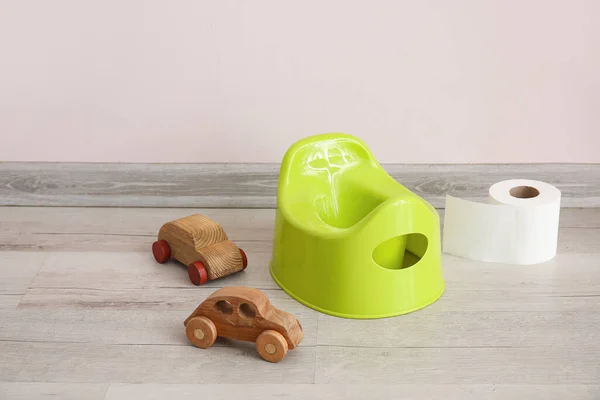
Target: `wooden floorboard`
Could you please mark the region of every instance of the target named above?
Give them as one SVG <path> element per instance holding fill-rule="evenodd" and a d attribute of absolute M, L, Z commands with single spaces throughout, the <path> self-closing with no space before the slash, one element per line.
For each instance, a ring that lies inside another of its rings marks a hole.
<path fill-rule="evenodd" d="M 0 311 L 5 310 L 15 309 L 44 263 L 49 253 L 37 252 L 17 252 L 5 251 L 0 253 Z"/>
<path fill-rule="evenodd" d="M 91 251 L 96 252 L 150 252 L 151 246 L 157 236 L 141 235 L 90 234 L 74 233 L 65 234 L 45 233 L 24 234 L 17 236 L 12 236 L 0 233 L 0 236 L 10 236 L 0 243 L 0 251 L 42 251 L 51 252 L 60 251 L 83 252 Z M 557 248 L 559 253 L 600 253 L 600 248 L 597 238 L 600 234 L 600 228 L 562 228 L 559 234 L 558 244 Z M 270 255 L 272 250 L 272 240 L 261 240 L 257 241 L 252 240 L 234 240 L 235 244 L 244 249 L 247 253 L 252 252 L 260 256 Z"/>
<path fill-rule="evenodd" d="M 271 240 L 273 234 L 275 210 L 271 209 L 217 209 L 195 208 L 190 209 L 172 208 L 111 208 L 43 207 L 0 207 L 0 226 L 7 234 L 1 238 L 3 243 L 8 238 L 8 234 L 31 234 L 41 235 L 45 234 L 70 235 L 113 235 L 122 237 L 133 236 L 156 236 L 163 223 L 197 213 L 205 215 L 219 222 L 224 228 L 230 240 Z M 588 212 L 591 218 L 596 218 L 596 226 L 600 227 L 600 217 L 596 217 L 594 212 Z"/>
<path fill-rule="evenodd" d="M 177 208 L 96 208 L 61 207 L 48 208 L 44 207 L 0 207 L 0 230 L 3 234 L 2 244 L 17 234 L 32 234 L 41 235 L 45 234 L 68 235 L 101 235 L 155 237 L 162 224 L 168 221 L 196 213 L 200 213 L 218 221 L 224 228 L 231 240 L 272 240 L 275 214 L 274 209 L 218 209 L 196 208 L 185 209 Z M 600 214 L 597 209 L 575 208 L 562 208 L 560 216 L 560 228 L 600 228 Z M 440 222 L 444 220 L 444 210 L 439 208 Z"/>
<path fill-rule="evenodd" d="M 246 400 L 280 399 L 293 400 L 319 399 L 324 400 L 405 399 L 433 399 L 456 400 L 467 398 L 493 400 L 518 399 L 530 399 L 559 400 L 569 399 L 582 400 L 596 400 L 600 391 L 600 385 L 488 385 L 449 384 L 445 385 L 434 384 L 420 385 L 411 384 L 399 385 L 364 384 L 310 385 L 305 384 L 241 385 L 232 384 L 226 385 L 206 385 L 130 384 L 111 384 L 105 400 L 126 400 L 133 399 L 156 400 L 170 398 L 184 399 L 197 397 L 200 392 L 203 398 L 214 400 L 229 400 L 238 398 Z"/>
<path fill-rule="evenodd" d="M 319 314 L 318 346 L 329 346 L 387 348 L 467 348 L 488 347 L 549 348 L 569 346 L 569 343 L 576 343 L 580 346 L 593 347 L 600 342 L 600 329 L 593 329 L 600 326 L 599 306 L 589 307 L 585 305 L 576 310 L 562 311 L 461 311 L 440 311 L 436 306 L 400 318 L 384 319 L 371 321 L 351 320 L 342 320 L 323 314 Z"/>
<path fill-rule="evenodd" d="M 241 343 L 235 346 L 213 347 L 203 350 L 191 346 L 143 345 L 132 344 L 114 345 L 90 343 L 9 342 L 0 342 L 0 354 L 3 354 L 4 361 L 0 366 L 0 375 L 3 381 L 100 383 L 105 382 L 140 383 L 230 383 L 233 378 L 238 383 L 312 383 L 314 378 L 314 364 L 316 347 L 309 346 L 289 351 L 284 363 L 273 364 L 262 360 L 251 343 Z"/>
<path fill-rule="evenodd" d="M 83 251 L 106 252 L 148 252 L 162 224 L 167 221 L 197 212 L 202 213 L 222 223 L 229 237 L 247 252 L 253 253 L 261 263 L 270 257 L 272 243 L 275 211 L 263 209 L 224 210 L 210 209 L 154 209 L 80 208 L 0 207 L 0 251 Z M 561 214 L 558 248 L 560 253 L 600 253 L 600 212 L 596 209 L 562 209 Z M 443 226 L 444 211 L 440 209 L 440 217 Z"/>
<path fill-rule="evenodd" d="M 2 257 L 0 257 L 0 294 L 13 295 L 23 295 L 49 255 L 45 253 L 23 252 L 2 252 Z"/>
<path fill-rule="evenodd" d="M 106 397 L 109 384 L 92 384 L 70 383 L 38 383 L 22 382 L 0 382 L 0 399 L 23 400 L 102 400 Z"/>
<path fill-rule="evenodd" d="M 23 296 L 24 295 L 18 294 L 8 295 L 0 294 L 0 310 L 8 309 L 12 309 L 16 308 L 20 301 Z"/>
<path fill-rule="evenodd" d="M 325 400 L 362 400 L 371 398 L 380 399 L 434 399 L 457 400 L 467 398 L 497 400 L 512 399 L 529 399 L 538 398 L 546 400 L 597 400 L 600 392 L 600 385 L 575 385 L 563 384 L 551 385 L 443 384 L 406 384 L 402 385 L 396 384 L 385 385 L 379 384 L 229 384 L 138 384 L 105 384 L 83 383 L 40 383 L 18 382 L 0 382 L 0 398 L 19 400 L 46 400 L 50 399 L 71 400 L 129 400 L 133 399 L 154 400 L 195 398 L 200 397 L 212 400 L 229 400 L 237 398 L 247 400 L 281 399 L 292 400 L 320 399 Z"/>
<path fill-rule="evenodd" d="M 154 259 L 150 251 L 144 252 L 50 252 L 45 264 L 31 284 L 30 288 L 64 288 L 66 282 L 74 288 L 87 288 L 100 290 L 139 289 L 199 289 L 189 281 L 187 267 L 173 260 L 163 264 L 158 264 Z M 212 288 L 228 286 L 250 286 L 262 289 L 275 289 L 279 288 L 270 275 L 268 267 L 271 254 L 264 252 L 257 252 L 253 246 L 245 247 L 249 262 L 247 269 L 217 280 L 207 282 L 202 288 Z"/>
<path fill-rule="evenodd" d="M 273 208 L 276 203 L 276 193 L 279 170 L 279 164 L 113 164 L 91 163 L 0 163 L 0 205 L 43 206 L 178 207 L 198 207 Z M 517 178 L 524 178 L 548 182 L 558 187 L 562 191 L 564 207 L 600 207 L 600 164 L 492 164 L 416 165 L 389 164 L 382 167 L 396 180 L 437 207 L 443 207 L 446 194 L 474 200 L 486 200 L 490 185 L 499 181 Z"/>
<path fill-rule="evenodd" d="M 438 348 L 350 347 L 340 347 L 318 346 L 315 383 L 370 383 L 389 384 L 393 383 L 410 384 L 564 384 L 598 384 L 599 373 L 600 346 L 583 346 L 566 343 L 560 347 L 546 347 L 542 345 L 534 348 L 524 347 L 442 347 Z"/>

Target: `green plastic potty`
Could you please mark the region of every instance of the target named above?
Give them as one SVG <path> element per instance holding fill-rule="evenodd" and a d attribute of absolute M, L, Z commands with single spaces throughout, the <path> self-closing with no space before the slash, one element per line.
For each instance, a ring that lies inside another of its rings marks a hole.
<path fill-rule="evenodd" d="M 270 269 L 273 278 L 282 289 L 292 297 L 305 305 L 321 312 L 341 317 L 363 319 L 388 317 L 412 312 L 433 303 L 443 294 L 444 284 L 441 269 L 441 252 L 439 215 L 432 206 L 397 182 L 383 170 L 364 143 L 353 136 L 342 134 L 325 134 L 306 138 L 294 144 L 284 156 L 279 177 L 274 245 Z"/>

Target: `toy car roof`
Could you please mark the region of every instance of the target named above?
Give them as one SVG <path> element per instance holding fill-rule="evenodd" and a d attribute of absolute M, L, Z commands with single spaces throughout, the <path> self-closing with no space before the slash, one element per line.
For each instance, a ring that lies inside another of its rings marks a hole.
<path fill-rule="evenodd" d="M 244 287 L 226 287 L 218 290 L 213 293 L 202 302 L 184 322 L 186 324 L 193 317 L 201 313 L 203 309 L 212 308 L 211 304 L 214 304 L 221 300 L 224 300 L 236 306 L 241 303 L 247 303 L 251 304 L 255 307 L 257 314 L 266 317 L 272 309 L 272 305 L 265 293 L 257 289 Z"/>
<path fill-rule="evenodd" d="M 204 302 L 210 300 L 215 302 L 220 300 L 235 301 L 241 303 L 246 302 L 255 305 L 259 314 L 265 314 L 271 306 L 270 300 L 268 298 L 265 293 L 257 289 L 252 288 L 226 287 L 218 290 L 211 294 Z"/>
<path fill-rule="evenodd" d="M 208 244 L 228 240 L 227 236 L 221 225 L 207 217 L 200 214 L 194 214 L 168 222 L 161 227 L 161 231 L 167 229 L 173 234 L 175 234 L 196 247 L 202 247 Z"/>

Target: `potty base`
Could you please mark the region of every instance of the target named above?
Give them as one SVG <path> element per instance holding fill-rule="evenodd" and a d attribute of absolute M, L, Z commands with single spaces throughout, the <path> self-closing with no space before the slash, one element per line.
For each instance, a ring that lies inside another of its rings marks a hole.
<path fill-rule="evenodd" d="M 342 313 L 337 312 L 325 309 L 310 303 L 297 296 L 286 288 L 277 278 L 273 272 L 272 264 L 269 265 L 270 273 L 273 279 L 283 291 L 295 300 L 308 307 L 319 312 L 337 317 L 351 319 L 379 319 L 393 317 L 410 313 L 426 307 L 432 304 L 440 298 L 444 291 L 444 286 L 443 283 L 440 292 L 433 297 L 430 301 L 422 303 L 421 305 L 391 313 L 367 315 L 361 315 Z"/>

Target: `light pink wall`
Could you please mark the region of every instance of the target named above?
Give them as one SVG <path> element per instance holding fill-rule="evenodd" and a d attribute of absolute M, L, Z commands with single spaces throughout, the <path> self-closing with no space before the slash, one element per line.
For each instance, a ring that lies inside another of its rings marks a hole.
<path fill-rule="evenodd" d="M 600 162 L 600 0 L 489 0 L 385 1 L 311 0 L 183 1 L 111 0 L 97 1 L 63 0 L 0 1 L 0 161 L 207 162 L 279 162 L 288 145 L 302 137 L 318 133 L 341 131 L 362 137 L 382 162 L 427 163 Z"/>

